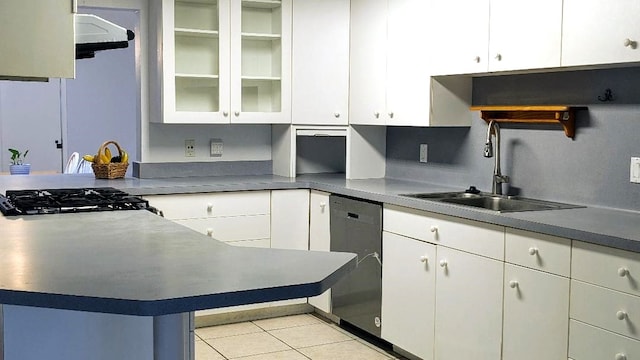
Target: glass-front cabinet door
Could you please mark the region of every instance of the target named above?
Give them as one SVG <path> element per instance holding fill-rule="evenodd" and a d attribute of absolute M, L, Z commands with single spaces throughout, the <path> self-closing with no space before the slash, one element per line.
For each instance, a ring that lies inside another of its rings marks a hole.
<path fill-rule="evenodd" d="M 291 73 L 291 0 L 243 0 L 241 1 L 232 1 L 231 8 L 231 106 L 232 110 L 231 123 L 290 123 Z"/>
<path fill-rule="evenodd" d="M 157 122 L 192 124 L 241 123 L 290 123 L 291 0 L 162 0 L 160 10 L 161 37 L 156 40 L 161 57 L 158 61 L 158 76 L 161 80 L 158 108 L 162 109 L 162 113 L 152 119 Z"/>

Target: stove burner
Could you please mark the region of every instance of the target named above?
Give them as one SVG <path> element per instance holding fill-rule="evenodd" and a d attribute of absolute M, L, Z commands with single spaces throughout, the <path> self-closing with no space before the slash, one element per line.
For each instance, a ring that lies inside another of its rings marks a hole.
<path fill-rule="evenodd" d="M 146 209 L 158 213 L 156 209 L 149 206 L 148 201 L 136 196 L 132 196 L 114 188 L 105 187 L 101 188 L 57 189 L 21 190 L 6 190 L 6 197 L 0 196 L 0 211 L 5 215 L 28 215 L 62 213 L 71 213 L 97 211 L 130 210 Z"/>

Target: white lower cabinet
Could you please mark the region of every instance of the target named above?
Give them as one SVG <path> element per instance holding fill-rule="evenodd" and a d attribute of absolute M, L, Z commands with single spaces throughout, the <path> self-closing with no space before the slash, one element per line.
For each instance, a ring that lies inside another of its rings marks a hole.
<path fill-rule="evenodd" d="M 510 264 L 505 264 L 504 299 L 503 344 L 503 360 L 518 360 L 563 359 L 567 358 L 568 329 L 569 313 L 569 278 Z"/>
<path fill-rule="evenodd" d="M 382 277 L 382 338 L 392 343 L 402 349 L 425 360 L 433 360 L 434 352 L 434 327 L 435 305 L 436 269 L 436 246 L 422 241 L 383 231 L 383 255 L 384 261 Z"/>
<path fill-rule="evenodd" d="M 640 342 L 588 324 L 572 319 L 570 323 L 569 358 L 575 360 L 631 360 L 640 358 Z"/>
<path fill-rule="evenodd" d="M 440 360 L 468 359 L 481 360 L 491 360 L 500 359 L 502 330 L 503 276 L 503 262 L 441 246 L 437 248 L 436 295 L 435 330 L 435 359 Z"/>
<path fill-rule="evenodd" d="M 309 250 L 314 251 L 330 251 L 330 208 L 329 193 L 313 190 L 311 190 L 309 200 Z M 326 313 L 331 313 L 331 290 L 329 289 L 322 294 L 317 296 L 308 298 L 308 303 L 318 309 Z"/>

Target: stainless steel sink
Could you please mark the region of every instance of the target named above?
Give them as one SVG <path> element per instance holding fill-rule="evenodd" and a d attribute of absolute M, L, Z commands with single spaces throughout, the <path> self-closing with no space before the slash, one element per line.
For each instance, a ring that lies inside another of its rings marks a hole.
<path fill-rule="evenodd" d="M 553 202 L 541 200 L 490 194 L 491 193 L 476 193 L 478 194 L 463 192 L 448 192 L 444 193 L 428 193 L 400 194 L 402 196 L 439 202 L 468 206 L 501 212 L 537 211 L 575 208 L 584 207 L 577 205 Z"/>

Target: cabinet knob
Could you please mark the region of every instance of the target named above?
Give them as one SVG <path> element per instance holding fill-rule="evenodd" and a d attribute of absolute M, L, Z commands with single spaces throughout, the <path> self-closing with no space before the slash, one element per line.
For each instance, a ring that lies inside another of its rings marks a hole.
<path fill-rule="evenodd" d="M 339 112 L 335 112 L 334 115 L 335 118 L 339 118 L 340 117 L 340 113 Z"/>
<path fill-rule="evenodd" d="M 538 254 L 538 249 L 534 247 L 530 247 L 532 248 L 529 248 L 528 253 L 529 251 L 529 254 L 533 256 Z"/>
<path fill-rule="evenodd" d="M 616 313 L 617 320 L 625 320 L 627 317 L 627 313 L 625 311 L 621 310 Z"/>
<path fill-rule="evenodd" d="M 629 270 L 626 268 L 621 267 L 621 268 L 618 269 L 618 274 L 620 277 L 624 277 L 628 275 L 629 274 Z"/>
<path fill-rule="evenodd" d="M 223 111 L 222 113 L 224 117 L 228 117 L 229 114 L 228 111 Z"/>
<path fill-rule="evenodd" d="M 512 288 L 517 288 L 519 285 L 518 281 L 514 280 L 513 280 L 509 282 L 509 286 Z"/>
<path fill-rule="evenodd" d="M 431 226 L 429 230 L 431 231 L 429 232 L 436 233 L 438 232 L 438 227 L 434 225 L 432 226 Z"/>
<path fill-rule="evenodd" d="M 439 267 L 445 268 L 449 265 L 448 264 L 447 260 L 443 259 L 444 260 L 441 260 L 439 264 L 441 266 Z"/>
<path fill-rule="evenodd" d="M 615 355 L 615 360 L 625 360 L 627 359 L 626 355 L 622 353 L 619 353 Z"/>
<path fill-rule="evenodd" d="M 212 237 L 213 231 L 213 229 L 211 228 L 207 228 L 206 230 L 207 236 L 208 236 Z"/>
<path fill-rule="evenodd" d="M 636 46 L 636 42 L 628 38 L 626 38 L 623 43 L 625 47 L 635 48 Z"/>
<path fill-rule="evenodd" d="M 379 118 L 380 114 L 380 113 L 376 111 L 376 112 L 373 113 L 375 118 Z"/>
<path fill-rule="evenodd" d="M 388 114 L 391 119 L 394 117 L 394 112 L 389 112 Z"/>
<path fill-rule="evenodd" d="M 427 263 L 428 259 L 429 258 L 425 255 L 424 255 L 420 257 L 420 261 L 423 263 Z"/>
<path fill-rule="evenodd" d="M 496 60 L 501 61 L 502 59 L 502 55 L 500 54 L 496 54 L 495 57 Z"/>
<path fill-rule="evenodd" d="M 320 201 L 319 206 L 321 210 L 321 212 L 324 212 L 327 204 L 325 202 L 321 202 Z"/>
<path fill-rule="evenodd" d="M 474 60 L 475 63 L 480 63 L 481 58 L 479 56 L 475 56 L 473 60 Z"/>
<path fill-rule="evenodd" d="M 239 111 L 235 111 L 234 114 L 237 118 L 240 114 L 240 112 Z"/>
<path fill-rule="evenodd" d="M 207 210 L 207 212 L 211 212 L 213 208 L 213 204 L 212 203 L 208 203 L 206 208 Z"/>

